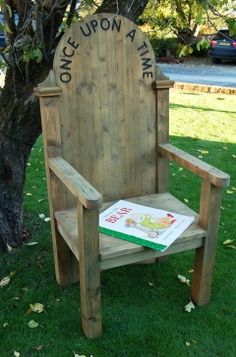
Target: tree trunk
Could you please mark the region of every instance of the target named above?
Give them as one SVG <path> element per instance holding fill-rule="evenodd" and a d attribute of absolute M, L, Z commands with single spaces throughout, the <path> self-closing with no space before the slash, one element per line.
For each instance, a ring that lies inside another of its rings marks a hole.
<path fill-rule="evenodd" d="M 104 0 L 97 10 L 96 13 L 114 13 L 123 15 L 135 22 L 138 17 L 142 14 L 149 0 Z"/>
<path fill-rule="evenodd" d="M 2 90 L 0 98 L 0 248 L 3 252 L 8 250 L 8 245 L 12 247 L 19 247 L 22 243 L 22 214 L 23 192 L 27 162 L 31 149 L 41 131 L 38 100 L 33 94 L 33 89 L 35 81 L 31 78 L 31 85 L 27 86 L 21 81 L 14 81 L 11 73 L 7 72 L 5 87 Z M 14 85 L 18 82 L 17 87 Z"/>
<path fill-rule="evenodd" d="M 31 149 L 41 132 L 40 117 L 38 100 L 33 93 L 33 89 L 39 83 L 43 81 L 47 76 L 52 63 L 52 47 L 49 45 L 49 53 L 39 65 L 32 62 L 25 64 L 25 68 L 19 68 L 19 62 L 22 67 L 22 61 L 14 59 L 10 62 L 15 69 L 8 69 L 4 88 L 0 91 L 0 250 L 4 251 L 8 251 L 8 246 L 17 247 L 21 246 L 22 242 L 22 215 L 23 191 L 27 162 Z M 103 12 L 118 13 L 128 17 L 134 21 L 143 11 L 149 0 L 104 0 L 99 8 L 97 12 Z M 45 31 L 45 36 L 50 33 L 54 37 L 56 32 L 54 27 L 54 33 L 51 33 L 51 27 L 54 21 L 61 21 L 64 8 L 61 8 L 60 14 L 56 11 Z M 15 9 L 22 5 L 26 9 L 28 5 L 23 2 L 14 1 Z M 14 47 L 11 53 L 15 54 Z M 63 6 L 66 7 L 67 3 L 66 1 Z"/>

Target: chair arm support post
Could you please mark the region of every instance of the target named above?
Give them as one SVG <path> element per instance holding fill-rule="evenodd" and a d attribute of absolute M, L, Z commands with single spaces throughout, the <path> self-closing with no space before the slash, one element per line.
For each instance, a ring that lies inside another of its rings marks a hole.
<path fill-rule="evenodd" d="M 94 338 L 100 336 L 102 331 L 101 320 L 101 307 L 100 278 L 99 255 L 99 232 L 98 228 L 99 224 L 99 212 L 95 210 L 89 210 L 85 208 L 79 199 L 77 204 L 78 222 L 79 252 L 80 290 L 81 304 L 82 326 L 85 335 L 89 338 Z"/>
<path fill-rule="evenodd" d="M 61 157 L 55 157 L 53 158 L 49 158 L 48 161 L 49 168 L 60 180 L 70 191 L 75 197 L 77 197 L 82 204 L 86 209 L 94 209 L 98 210 L 102 204 L 102 195 L 82 176 L 65 160 Z"/>
<path fill-rule="evenodd" d="M 193 301 L 199 305 L 203 305 L 209 302 L 211 293 L 212 276 L 213 274 L 215 262 L 215 255 L 217 243 L 217 238 L 220 216 L 220 212 L 222 191 L 222 187 L 217 187 L 210 182 L 203 179 L 202 185 L 200 203 L 199 225 L 206 230 L 207 234 L 204 243 L 204 245 L 196 250 L 193 279 L 191 293 Z"/>
<path fill-rule="evenodd" d="M 229 175 L 222 171 L 212 166 L 174 146 L 168 143 L 163 144 L 158 145 L 159 152 L 170 160 L 173 160 L 185 168 L 196 174 L 200 177 L 210 182 L 214 185 L 218 187 L 227 187 L 229 184 L 229 179 L 230 179 Z"/>

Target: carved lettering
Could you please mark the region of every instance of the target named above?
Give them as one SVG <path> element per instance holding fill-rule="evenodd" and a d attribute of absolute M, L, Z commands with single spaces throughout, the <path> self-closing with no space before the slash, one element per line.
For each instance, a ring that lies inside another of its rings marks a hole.
<path fill-rule="evenodd" d="M 84 36 L 86 36 L 86 37 L 91 35 L 92 32 L 90 27 L 89 27 L 88 23 L 86 23 L 87 31 L 87 33 L 81 25 L 80 28 Z"/>
<path fill-rule="evenodd" d="M 139 47 L 138 50 L 139 51 L 143 49 L 148 47 L 148 46 L 145 41 L 144 41 L 142 45 L 142 46 Z"/>
<path fill-rule="evenodd" d="M 148 77 L 154 78 L 153 77 L 153 72 L 143 72 L 143 78 Z"/>
<path fill-rule="evenodd" d="M 74 53 L 74 50 L 70 51 L 72 52 L 67 52 L 68 48 L 66 47 L 65 47 L 63 49 L 63 54 L 67 57 L 73 57 Z"/>
<path fill-rule="evenodd" d="M 113 31 L 115 27 L 117 31 L 120 32 L 121 24 L 121 20 L 117 21 L 115 20 L 117 19 L 113 19 L 112 27 L 112 31 Z"/>
<path fill-rule="evenodd" d="M 110 28 L 110 23 L 108 19 L 107 18 L 103 18 L 105 19 L 102 19 L 100 25 L 102 29 L 106 31 L 107 30 Z"/>
<path fill-rule="evenodd" d="M 150 65 L 149 62 L 151 62 L 151 58 L 141 58 L 142 60 L 143 71 L 145 71 L 151 67 L 152 67 L 152 62 Z"/>
<path fill-rule="evenodd" d="M 136 29 L 134 29 L 130 31 L 126 36 L 126 37 L 130 37 L 132 43 L 133 41 L 136 33 Z"/>
<path fill-rule="evenodd" d="M 64 72 L 60 74 L 60 79 L 63 83 L 67 83 L 71 81 L 71 74 L 68 72 Z"/>
<path fill-rule="evenodd" d="M 83 36 L 88 37 L 92 35 L 93 33 L 97 33 L 99 30 L 108 31 L 108 30 L 120 32 L 122 23 L 121 19 L 111 18 L 106 17 L 101 19 L 94 19 L 81 25 L 80 29 Z M 60 76 L 60 80 L 64 83 L 68 83 L 71 81 L 73 73 L 71 73 L 71 68 L 72 58 L 75 54 L 77 49 L 78 49 L 79 45 L 73 38 L 69 37 L 65 47 L 63 47 L 62 52 L 63 57 L 59 60 L 61 61 L 60 66 L 61 71 Z M 154 77 L 153 71 L 153 67 L 152 58 L 150 53 L 149 44 L 143 41 L 140 45 L 136 47 L 137 53 L 141 60 L 142 72 L 142 77 L 145 78 Z M 125 36 L 126 38 L 135 43 L 136 29 L 131 29 Z"/>
<path fill-rule="evenodd" d="M 91 25 L 95 34 L 96 31 L 96 27 L 98 26 L 97 20 L 92 20 L 91 23 Z"/>
<path fill-rule="evenodd" d="M 72 61 L 64 58 L 61 58 L 61 62 L 63 62 L 65 63 L 61 65 L 60 68 L 63 69 L 67 70 L 71 70 L 72 69 L 68 66 L 70 65 Z"/>
<path fill-rule="evenodd" d="M 80 46 L 79 45 L 78 43 L 76 44 L 75 45 L 75 41 L 72 40 L 70 36 L 67 41 L 68 44 L 75 49 L 76 49 Z"/>

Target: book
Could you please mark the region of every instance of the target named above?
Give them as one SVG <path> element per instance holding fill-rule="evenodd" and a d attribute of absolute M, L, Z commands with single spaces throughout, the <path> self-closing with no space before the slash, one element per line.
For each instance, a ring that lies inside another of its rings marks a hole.
<path fill-rule="evenodd" d="M 99 231 L 102 233 L 148 247 L 163 252 L 189 227 L 194 220 L 194 217 L 182 215 L 167 211 L 149 207 L 142 205 L 129 202 L 130 201 L 121 200 L 108 208 L 99 215 Z"/>

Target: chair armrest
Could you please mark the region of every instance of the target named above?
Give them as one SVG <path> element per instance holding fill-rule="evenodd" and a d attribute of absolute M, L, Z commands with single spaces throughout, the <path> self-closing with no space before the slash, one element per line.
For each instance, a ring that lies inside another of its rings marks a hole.
<path fill-rule="evenodd" d="M 65 160 L 61 157 L 48 158 L 48 163 L 49 167 L 53 172 L 70 191 L 74 196 L 78 198 L 85 208 L 90 209 L 99 209 L 102 204 L 102 195 L 84 178 Z"/>
<path fill-rule="evenodd" d="M 174 146 L 170 144 L 166 143 L 167 144 L 159 144 L 158 148 L 160 153 L 164 156 L 168 158 L 169 160 L 173 160 L 185 168 L 191 171 L 199 176 L 204 179 L 209 181 L 213 184 L 218 187 L 225 187 L 229 185 L 229 181 L 230 179 L 229 175 L 222 171 L 212 166 Z"/>

